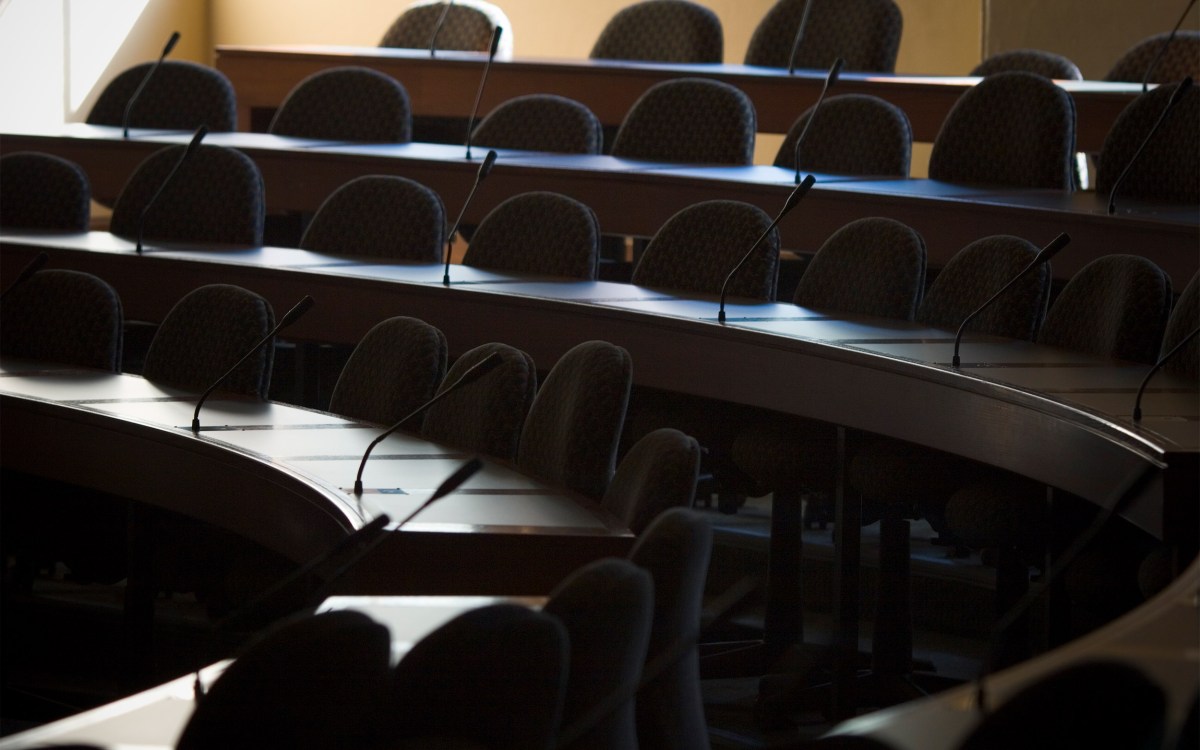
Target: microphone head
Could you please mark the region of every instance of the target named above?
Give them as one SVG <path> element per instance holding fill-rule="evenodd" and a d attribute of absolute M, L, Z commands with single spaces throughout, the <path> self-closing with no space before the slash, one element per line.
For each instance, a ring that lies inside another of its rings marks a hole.
<path fill-rule="evenodd" d="M 837 83 L 841 71 L 845 63 L 845 59 L 838 57 L 833 64 L 827 76 L 826 87 L 831 86 Z"/>
<path fill-rule="evenodd" d="M 1038 262 L 1047 262 L 1052 258 L 1064 247 L 1072 240 L 1066 232 L 1060 234 L 1040 251 L 1035 259 Z"/>
<path fill-rule="evenodd" d="M 196 149 L 207 134 L 208 130 L 207 125 L 200 125 L 197 129 L 192 139 L 187 147 L 186 154 L 190 156 Z"/>
<path fill-rule="evenodd" d="M 815 183 L 815 176 L 809 173 L 805 178 L 792 192 L 785 203 L 782 214 L 785 215 L 793 209 L 798 202 L 802 199 Z"/>
<path fill-rule="evenodd" d="M 279 324 L 281 329 L 292 324 L 312 307 L 315 303 L 311 296 L 307 295 L 283 316 Z"/>
<path fill-rule="evenodd" d="M 497 25 L 494 29 L 490 49 L 489 58 L 494 58 L 497 52 L 503 30 L 502 27 Z"/>
<path fill-rule="evenodd" d="M 502 360 L 500 356 L 499 352 L 493 352 L 469 369 L 463 375 L 455 384 L 456 387 L 467 384 L 476 380 L 502 364 Z"/>
<path fill-rule="evenodd" d="M 173 49 L 179 40 L 181 36 L 180 32 L 174 31 L 164 47 L 161 57 L 165 58 Z"/>
<path fill-rule="evenodd" d="M 1170 98 L 1167 106 L 1172 107 L 1186 94 L 1193 84 L 1193 80 L 1191 76 L 1187 76 L 1176 87 Z"/>
<path fill-rule="evenodd" d="M 484 159 L 480 167 L 477 179 L 482 180 L 487 177 L 495 163 L 497 158 L 497 154 L 495 150 L 489 150 Z"/>
<path fill-rule="evenodd" d="M 483 467 L 483 463 L 478 457 L 474 457 L 461 466 L 437 488 L 426 504 L 430 503 L 455 491 Z"/>

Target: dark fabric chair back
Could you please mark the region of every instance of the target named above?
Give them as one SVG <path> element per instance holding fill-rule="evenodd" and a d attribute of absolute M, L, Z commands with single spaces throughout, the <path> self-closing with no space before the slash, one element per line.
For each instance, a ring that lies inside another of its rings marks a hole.
<path fill-rule="evenodd" d="M 262 244 L 265 210 L 264 184 L 257 165 L 240 151 L 217 146 L 200 145 L 173 177 L 145 214 L 144 237 L 146 241 L 205 242 L 257 246 Z M 172 146 L 156 152 L 143 161 L 129 178 L 115 202 L 110 222 L 111 233 L 131 239 L 136 238 L 143 211 L 184 154 L 186 146 Z"/>
<path fill-rule="evenodd" d="M 1116 207 L 1120 207 L 1123 200 L 1145 200 L 1192 204 L 1200 201 L 1200 143 L 1200 90 L 1193 86 L 1167 116 L 1129 169 L 1115 198 Z M 1096 183 L 1097 194 L 1108 198 L 1115 183 L 1144 142 L 1161 115 L 1178 84 L 1164 84 L 1136 98 L 1120 114 L 1107 135 L 1098 159 Z"/>
<path fill-rule="evenodd" d="M 13 152 L 0 157 L 0 227 L 8 229 L 39 229 L 83 232 L 89 228 L 90 216 L 90 183 L 86 174 L 80 166 L 68 160 L 49 154 L 37 152 Z"/>
<path fill-rule="evenodd" d="M 331 395 L 329 411 L 348 417 L 384 425 L 393 424 L 431 398 L 445 374 L 447 359 L 447 342 L 443 333 L 435 327 L 416 318 L 400 316 L 384 320 L 372 327 L 357 345 L 345 365 Z M 415 419 L 409 428 L 415 432 L 420 422 Z"/>
<path fill-rule="evenodd" d="M 327 197 L 311 220 L 300 242 L 300 248 L 320 252 L 422 262 L 439 262 L 443 257 L 446 227 L 445 208 L 437 193 L 415 181 L 393 175 L 367 175 L 347 182 Z"/>
<path fill-rule="evenodd" d="M 909 177 L 912 143 L 912 130 L 907 115 L 895 105 L 870 95 L 845 94 L 830 97 L 824 101 L 801 146 L 799 160 L 801 170 L 821 173 Z M 775 158 L 774 165 L 796 169 L 796 143 L 812 115 L 813 110 L 810 106 L 792 125 Z"/>
<path fill-rule="evenodd" d="M 931 178 L 951 182 L 1016 187 L 1072 190 L 1075 178 L 1075 111 L 1073 97 L 1050 80 L 1032 73 L 1015 71 L 989 75 L 963 94 L 948 113 L 936 138 L 930 157 L 929 174 Z"/>
<path fill-rule="evenodd" d="M 667 288 L 690 292 L 718 294 L 727 276 L 771 224 L 771 217 L 756 206 L 736 201 L 714 200 L 692 205 L 675 214 L 657 232 L 646 248 L 632 275 L 632 283 L 643 286 Z M 772 230 L 749 261 L 739 270 L 730 283 L 728 296 L 768 300 L 774 300 L 778 273 L 779 242 L 777 230 Z"/>
<path fill-rule="evenodd" d="M 445 2 L 415 3 L 405 10 L 392 24 L 385 33 L 379 45 L 383 47 L 430 49 L 435 29 L 437 33 L 436 50 L 456 50 L 485 52 L 489 50 L 497 18 L 488 12 L 493 6 L 487 3 L 452 3 L 448 9 Z M 436 27 L 444 11 L 447 17 L 439 31 Z M 512 33 L 509 28 L 503 33 Z"/>
<path fill-rule="evenodd" d="M 130 115 L 129 127 L 180 130 L 194 130 L 204 124 L 211 131 L 234 131 L 237 125 L 236 95 L 232 84 L 224 74 L 214 68 L 187 61 L 164 60 L 136 101 Z M 96 125 L 121 126 L 129 100 L 140 85 L 154 63 L 146 62 L 124 71 L 106 85 L 88 115 L 86 123 Z"/>
<path fill-rule="evenodd" d="M 621 460 L 613 479 L 603 497 L 601 505 L 615 515 L 635 534 L 641 534 L 655 518 L 670 507 L 690 507 L 695 496 L 701 458 L 701 449 L 698 441 L 678 430 L 671 428 L 659 428 L 648 433 L 636 442 Z"/>
<path fill-rule="evenodd" d="M 1148 82 L 1161 84 L 1179 81 L 1188 76 L 1200 79 L 1200 30 L 1180 29 L 1158 61 Z M 1158 56 L 1169 35 L 1168 31 L 1149 37 L 1135 45 L 1122 55 L 1104 77 L 1105 81 L 1143 82 L 1150 66 Z"/>
<path fill-rule="evenodd" d="M 688 63 L 721 63 L 723 58 L 723 31 L 719 16 L 708 7 L 686 0 L 642 0 L 619 10 L 605 26 L 589 54 L 590 59 L 602 59 Z"/>
<path fill-rule="evenodd" d="M 291 90 L 278 109 L 269 127 L 269 132 L 276 135 L 316 139 L 369 142 L 410 142 L 412 135 L 412 111 L 407 91 L 398 81 L 382 73 L 365 67 L 349 66 L 323 70 L 304 79 Z"/>
<path fill-rule="evenodd" d="M 116 372 L 120 372 L 123 334 L 123 316 L 120 298 L 111 286 L 96 276 L 78 271 L 56 269 L 39 271 L 4 295 L 0 308 L 0 352 L 7 356 L 77 365 Z"/>
<path fill-rule="evenodd" d="M 507 100 L 487 114 L 473 132 L 472 143 L 482 148 L 510 149 L 565 153 L 599 154 L 603 144 L 603 130 L 600 121 L 588 107 L 572 99 L 550 94 L 531 94 Z"/>
<path fill-rule="evenodd" d="M 537 383 L 536 367 L 531 357 L 522 351 L 501 343 L 487 343 L 468 351 L 458 358 L 450 368 L 438 389 L 439 394 L 456 381 L 469 369 L 495 352 L 502 360 L 499 366 L 476 381 L 467 383 L 428 409 L 425 415 L 421 434 L 428 439 L 507 461 L 515 461 L 522 429 L 533 401 Z"/>
<path fill-rule="evenodd" d="M 894 72 L 903 26 L 902 12 L 893 0 L 810 0 L 814 3 L 795 60 L 796 68 L 829 69 L 837 57 L 843 57 L 848 71 Z M 748 65 L 789 68 L 789 60 L 807 0 L 779 0 L 767 13 L 757 26 L 750 40 L 744 61 Z"/>
<path fill-rule="evenodd" d="M 756 125 L 756 112 L 750 99 L 740 90 L 728 84 L 709 79 L 683 78 L 660 82 L 650 87 L 631 107 L 616 134 L 611 151 L 615 157 L 681 163 L 746 165 L 752 163 Z"/>
<path fill-rule="evenodd" d="M 994 54 L 984 60 L 970 72 L 970 76 L 986 76 L 1007 71 L 1022 71 L 1037 74 L 1054 80 L 1083 80 L 1083 75 L 1075 64 L 1064 56 L 1037 49 L 1016 49 Z"/>
<path fill-rule="evenodd" d="M 793 303 L 808 308 L 905 320 L 912 320 L 921 301 L 925 282 L 926 247 L 922 237 L 909 227 L 894 220 L 881 217 L 869 217 L 851 222 L 830 236 L 806 267 L 793 296 Z"/>
<path fill-rule="evenodd" d="M 1161 354 L 1165 355 L 1172 350 L 1190 333 L 1200 325 L 1200 272 L 1193 275 L 1176 301 L 1164 332 Z M 1194 379 L 1200 379 L 1200 336 L 1196 336 L 1170 361 L 1163 367 Z"/>
<path fill-rule="evenodd" d="M 622 426 L 624 422 L 632 380 L 632 363 L 627 350 L 604 341 L 588 341 L 575 346 L 563 355 L 550 371 L 534 399 L 523 429 L 518 452 L 517 465 L 523 471 L 596 500 L 602 497 L 612 478 Z"/>
<path fill-rule="evenodd" d="M 587 206 L 568 196 L 549 192 L 528 192 L 511 197 L 489 212 L 477 227 L 462 260 L 463 264 L 492 270 L 571 277 L 589 280 L 596 280 L 599 257 L 600 229 L 595 213 Z"/>
<path fill-rule="evenodd" d="M 276 323 L 271 305 L 262 297 L 241 287 L 223 284 L 201 286 L 184 296 L 168 313 L 157 330 L 146 354 L 143 375 L 145 379 L 184 389 L 202 391 L 210 386 L 254 346 L 268 334 Z M 219 390 L 265 399 L 268 395 L 273 361 L 273 347 L 269 344 L 262 347 L 223 382 Z"/>

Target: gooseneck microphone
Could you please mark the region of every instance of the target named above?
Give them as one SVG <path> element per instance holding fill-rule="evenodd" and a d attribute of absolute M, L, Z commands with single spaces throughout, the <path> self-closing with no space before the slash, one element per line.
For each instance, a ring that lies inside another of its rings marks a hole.
<path fill-rule="evenodd" d="M 451 261 L 451 250 L 454 237 L 458 230 L 467 209 L 477 189 L 490 172 L 498 156 L 494 150 L 489 150 L 480 166 L 473 186 L 462 206 L 459 214 L 446 239 L 445 266 L 443 281 L 443 285 L 448 287 L 450 283 L 449 273 Z"/>
<path fill-rule="evenodd" d="M 473 130 L 485 85 L 492 62 L 496 54 L 503 29 L 497 25 L 494 29 L 489 53 L 469 120 L 466 136 L 466 160 L 472 160 L 471 150 Z"/>
<path fill-rule="evenodd" d="M 140 255 L 143 251 L 143 237 L 146 218 L 150 209 L 160 197 L 164 190 L 172 181 L 182 166 L 194 153 L 207 133 L 207 126 L 202 125 L 196 130 L 192 139 L 179 159 L 155 192 L 143 207 L 139 217 L 137 228 L 136 253 Z"/>
<path fill-rule="evenodd" d="M 810 14 L 810 9 L 813 3 L 808 0 L 806 0 L 801 19 L 794 37 L 788 60 L 788 75 L 793 75 L 796 67 L 796 59 L 800 45 L 804 37 Z"/>
<path fill-rule="evenodd" d="M 276 325 L 258 342 L 251 348 L 228 370 L 223 374 L 202 394 L 195 407 L 191 428 L 194 433 L 199 432 L 200 428 L 199 413 L 204 403 L 214 390 L 251 356 L 271 340 L 279 331 L 293 323 L 313 306 L 314 302 L 311 296 L 306 296 L 284 315 Z"/>
<path fill-rule="evenodd" d="M 434 28 L 430 38 L 429 48 L 431 57 L 435 57 L 437 39 L 447 19 L 453 5 L 453 0 L 447 0 Z"/>
<path fill-rule="evenodd" d="M 803 128 L 794 145 L 793 154 L 795 169 L 795 183 L 799 184 L 801 180 L 800 149 L 808 131 L 816 117 L 829 88 L 837 82 L 841 70 L 845 63 L 844 58 L 838 57 L 829 70 L 823 87 L 818 99 L 805 123 Z"/>
<path fill-rule="evenodd" d="M 478 379 L 502 363 L 498 352 L 494 352 L 468 369 L 453 383 L 403 417 L 374 439 L 368 446 L 361 459 L 353 489 L 353 494 L 360 497 L 363 493 L 362 475 L 367 461 L 371 453 L 376 446 L 410 419 L 422 413 L 430 407 L 451 393 L 463 386 Z"/>
<path fill-rule="evenodd" d="M 178 41 L 181 35 L 175 30 L 165 45 L 160 56 L 144 77 L 127 102 L 122 118 L 123 138 L 129 139 L 129 125 L 133 108 L 149 82 Z"/>
<path fill-rule="evenodd" d="M 1012 286 L 1042 264 L 1049 262 L 1058 252 L 1070 242 L 1069 234 L 1061 233 L 1040 251 L 1030 263 L 963 320 L 958 328 L 955 339 L 952 363 L 953 367 L 959 367 L 960 363 L 959 351 L 962 338 L 968 324 Z"/>
<path fill-rule="evenodd" d="M 1184 336 L 1168 353 L 1162 355 L 1145 376 L 1137 392 L 1132 417 L 1135 422 L 1140 421 L 1142 417 L 1142 413 L 1140 405 L 1145 391 L 1150 380 L 1165 364 L 1175 356 L 1194 338 L 1200 333 L 1200 326 Z"/>
<path fill-rule="evenodd" d="M 1148 89 L 1148 84 L 1154 71 L 1170 46 L 1196 0 L 1190 0 L 1167 38 L 1160 47 L 1157 53 L 1145 71 L 1142 82 L 1142 92 L 1145 93 Z"/>
<path fill-rule="evenodd" d="M 789 195 L 783 207 L 768 227 L 727 275 L 722 285 L 720 293 L 720 305 L 718 315 L 718 322 L 723 324 L 726 320 L 725 305 L 728 287 L 734 276 L 750 258 L 755 251 L 783 219 L 809 190 L 815 182 L 815 177 L 810 174 Z"/>
<path fill-rule="evenodd" d="M 1108 215 L 1113 215 L 1115 211 L 1115 197 L 1120 186 L 1144 149 L 1151 140 L 1172 109 L 1177 105 L 1192 86 L 1193 81 L 1190 76 L 1183 79 L 1176 87 L 1163 110 L 1148 133 L 1113 184 L 1110 191 L 1107 209 Z"/>
<path fill-rule="evenodd" d="M 14 289 L 24 283 L 36 273 L 44 267 L 48 261 L 48 254 L 44 251 L 39 253 L 21 269 L 14 281 L 0 293 L 0 300 Z"/>

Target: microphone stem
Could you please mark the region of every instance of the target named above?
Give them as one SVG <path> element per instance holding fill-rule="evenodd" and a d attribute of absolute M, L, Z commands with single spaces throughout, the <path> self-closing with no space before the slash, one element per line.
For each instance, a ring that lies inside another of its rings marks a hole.
<path fill-rule="evenodd" d="M 1168 352 L 1161 357 L 1145 376 L 1138 390 L 1132 415 L 1134 421 L 1139 422 L 1143 416 L 1140 404 L 1147 386 L 1153 376 L 1188 343 L 1200 333 L 1200 327 L 1197 327 L 1184 337 Z"/>

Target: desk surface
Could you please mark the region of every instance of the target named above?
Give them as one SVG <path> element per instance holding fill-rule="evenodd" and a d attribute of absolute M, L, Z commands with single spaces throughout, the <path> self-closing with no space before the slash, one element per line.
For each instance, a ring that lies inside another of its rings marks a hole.
<path fill-rule="evenodd" d="M 938 267 L 969 242 L 990 234 L 1014 234 L 1041 245 L 1066 230 L 1073 238 L 1071 245 L 1055 259 L 1056 275 L 1065 279 L 1098 255 L 1130 252 L 1145 255 L 1165 270 L 1180 290 L 1200 266 L 1200 206 L 1177 206 L 1118 201 L 1118 214 L 1108 217 L 1105 202 L 1094 194 L 957 185 L 927 180 L 866 180 L 818 174 L 816 185 L 780 227 L 784 248 L 814 252 L 829 235 L 850 221 L 867 216 L 888 216 L 910 225 L 926 239 L 930 266 Z M 607 156 L 573 156 L 501 151 L 497 164 L 469 207 L 465 221 L 476 222 L 507 197 L 532 190 L 550 190 L 570 195 L 595 209 L 603 231 L 650 237 L 677 211 L 700 201 L 722 198 L 751 202 L 774 216 L 794 186 L 793 172 L 773 167 L 697 167 L 617 159 Z M 450 214 L 456 215 L 474 181 L 479 161 L 465 161 L 461 147 L 433 144 L 337 144 L 248 133 L 213 133 L 205 142 L 236 147 L 252 157 L 263 173 L 268 211 L 314 211 L 329 194 L 349 180 L 367 174 L 397 174 L 425 184 L 441 196 Z M 0 153 L 22 150 L 48 151 L 81 164 L 90 176 L 94 198 L 112 203 L 136 166 L 149 154 L 169 144 L 187 143 L 191 134 L 139 131 L 125 141 L 117 129 L 75 124 L 48 133 L 4 134 L 0 139 Z"/>
<path fill-rule="evenodd" d="M 531 93 L 550 93 L 573 98 L 587 105 L 605 125 L 618 125 L 638 97 L 649 87 L 663 80 L 688 76 L 712 78 L 738 86 L 755 104 L 760 132 L 785 133 L 804 110 L 814 104 L 824 83 L 827 71 L 803 70 L 789 77 L 785 70 L 732 64 L 676 64 L 621 61 L 528 58 L 493 62 L 480 107 L 481 115 L 510 98 Z M 237 94 L 240 129 L 248 131 L 254 109 L 275 109 L 297 83 L 312 73 L 334 66 L 359 65 L 382 71 L 404 84 L 416 115 L 469 118 L 485 60 L 483 53 L 443 52 L 432 58 L 427 51 L 366 47 L 297 45 L 275 46 L 223 45 L 216 49 L 216 67 L 231 79 Z M 857 93 L 875 95 L 897 105 L 909 116 L 916 140 L 933 142 L 947 112 L 962 93 L 979 81 L 977 77 L 909 76 L 844 72 L 831 94 Z M 1074 96 L 1077 113 L 1077 146 L 1083 151 L 1099 151 L 1115 117 L 1141 90 L 1140 84 L 1064 80 L 1058 83 Z"/>

